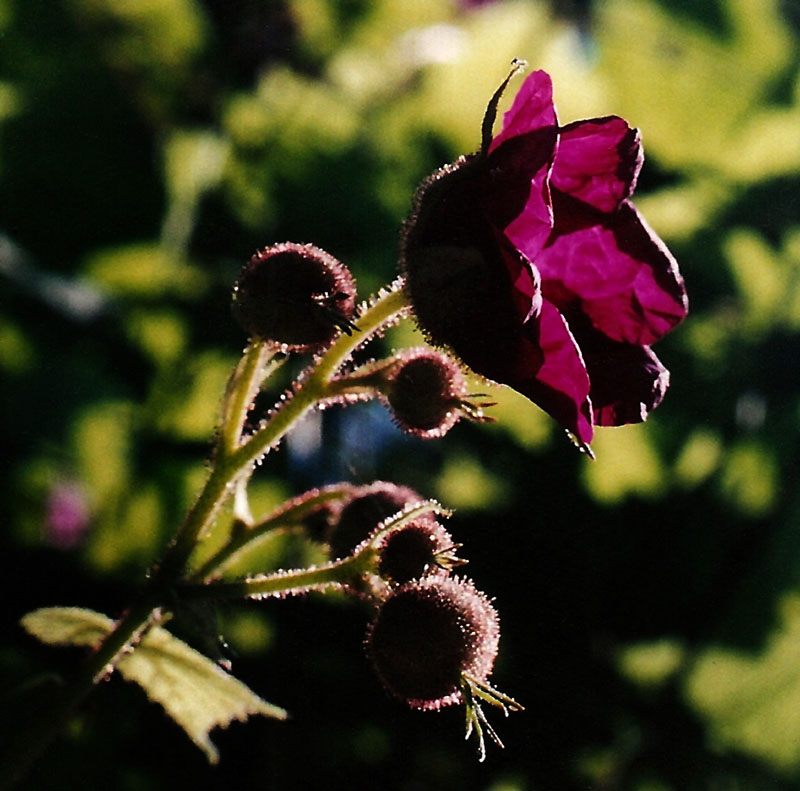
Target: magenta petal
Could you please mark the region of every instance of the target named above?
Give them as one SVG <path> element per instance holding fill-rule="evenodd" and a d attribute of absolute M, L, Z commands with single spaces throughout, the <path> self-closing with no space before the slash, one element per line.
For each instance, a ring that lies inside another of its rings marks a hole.
<path fill-rule="evenodd" d="M 536 267 L 509 242 L 507 238 L 500 233 L 496 232 L 497 244 L 511 283 L 512 293 L 522 325 L 538 315 L 541 309 L 542 302 L 541 283 L 540 275 Z"/>
<path fill-rule="evenodd" d="M 553 198 L 556 220 L 556 228 L 547 246 L 535 260 L 542 277 L 544 295 L 564 311 L 578 306 L 596 328 L 612 340 L 643 345 L 655 342 L 684 318 L 689 308 L 685 288 L 675 260 L 657 235 L 649 228 L 633 206 L 626 200 L 614 214 L 605 215 L 570 197 L 554 191 Z"/>
<path fill-rule="evenodd" d="M 639 133 L 619 117 L 613 116 L 571 123 L 560 130 L 559 146 L 551 177 L 552 186 L 604 212 L 614 211 L 623 199 L 630 197 L 643 162 Z"/>
<path fill-rule="evenodd" d="M 494 226 L 506 236 L 530 261 L 534 261 L 551 234 L 553 227 L 553 216 L 548 178 L 554 157 L 557 139 L 556 126 L 533 131 L 507 141 L 488 156 L 485 183 L 481 197 L 484 211 Z"/>
<path fill-rule="evenodd" d="M 552 93 L 552 81 L 546 72 L 540 70 L 531 73 L 525 80 L 519 90 L 510 109 L 504 114 L 502 130 L 491 142 L 489 153 L 493 152 L 508 140 L 545 128 L 555 127 L 557 123 Z"/>
<path fill-rule="evenodd" d="M 660 404 L 669 386 L 669 373 L 649 347 L 615 343 L 607 341 L 591 350 L 582 347 L 592 385 L 591 394 L 595 424 L 605 426 L 617 426 L 644 421 L 652 410 Z"/>
<path fill-rule="evenodd" d="M 544 300 L 539 320 L 530 322 L 526 327 L 531 342 L 537 343 L 543 357 L 543 361 L 534 378 L 516 381 L 503 381 L 541 407 L 587 446 L 593 437 L 592 408 L 589 398 L 590 382 L 581 354 L 562 316 L 554 306 Z"/>
<path fill-rule="evenodd" d="M 540 71 L 532 74 L 525 80 L 510 110 L 505 114 L 502 131 L 492 140 L 487 158 L 487 175 L 483 201 L 486 213 L 496 227 L 503 232 L 529 260 L 534 261 L 552 231 L 553 218 L 548 180 L 555 156 L 558 138 L 557 121 L 552 99 L 552 86 L 548 75 Z"/>
<path fill-rule="evenodd" d="M 537 318 L 543 306 L 538 271 L 500 234 L 496 232 L 496 255 L 492 277 L 495 283 L 473 281 L 472 308 L 461 312 L 461 323 L 470 325 L 455 335 L 449 345 L 472 370 L 494 381 L 510 384 L 536 376 L 543 362 L 542 352 L 536 342 L 532 342 L 526 330 L 527 320 Z M 498 289 L 505 301 L 513 300 L 515 311 L 498 310 L 498 299 L 492 295 Z M 505 273 L 499 269 L 501 259 Z M 502 283 L 508 284 L 499 288 Z"/>

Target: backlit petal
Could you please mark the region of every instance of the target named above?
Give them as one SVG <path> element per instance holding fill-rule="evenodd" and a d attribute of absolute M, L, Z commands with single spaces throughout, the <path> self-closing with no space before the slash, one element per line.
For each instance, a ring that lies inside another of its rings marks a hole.
<path fill-rule="evenodd" d="M 685 318 L 688 306 L 684 285 L 674 259 L 658 236 L 649 228 L 632 205 L 626 200 L 614 214 L 604 214 L 573 198 L 554 191 L 553 198 L 556 217 L 556 228 L 546 247 L 535 260 L 542 277 L 544 295 L 563 310 L 573 310 L 578 306 L 595 327 L 611 339 L 621 342 L 650 345 Z"/>
<path fill-rule="evenodd" d="M 586 445 L 590 444 L 593 434 L 591 402 L 589 398 L 590 382 L 580 351 L 562 316 L 554 306 L 544 300 L 539 320 L 530 322 L 525 326 L 531 343 L 536 343 L 541 351 L 543 361 L 534 378 L 505 382 L 518 392 L 527 397 L 547 412 Z"/>
<path fill-rule="evenodd" d="M 553 218 L 548 181 L 555 157 L 558 140 L 557 120 L 552 98 L 552 87 L 549 76 L 539 70 L 533 73 L 525 80 L 511 108 L 505 115 L 501 132 L 492 140 L 487 159 L 487 180 L 482 198 L 486 213 L 496 227 L 502 231 L 529 260 L 534 261 L 550 234 L 553 226 Z"/>
<path fill-rule="evenodd" d="M 504 114 L 501 132 L 493 138 L 489 150 L 490 154 L 506 141 L 533 131 L 556 126 L 557 122 L 553 100 L 551 79 L 546 72 L 540 70 L 533 72 L 525 79 L 516 96 L 510 109 Z"/>
<path fill-rule="evenodd" d="M 584 349 L 586 362 L 592 384 L 591 393 L 595 425 L 616 426 L 644 421 L 652 410 L 660 404 L 669 386 L 669 373 L 649 347 L 608 342 L 607 348 L 588 351 Z"/>
<path fill-rule="evenodd" d="M 621 118 L 613 116 L 576 122 L 560 129 L 559 146 L 551 177 L 552 186 L 604 212 L 614 211 L 623 199 L 631 197 L 643 160 L 638 130 L 632 128 Z"/>

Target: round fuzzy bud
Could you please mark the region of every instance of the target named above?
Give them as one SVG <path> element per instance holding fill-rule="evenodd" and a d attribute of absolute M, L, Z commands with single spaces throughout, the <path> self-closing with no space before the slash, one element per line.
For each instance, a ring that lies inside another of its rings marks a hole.
<path fill-rule="evenodd" d="M 312 245 L 304 245 L 287 242 L 266 248 L 254 254 L 242 271 L 233 293 L 233 314 L 240 326 L 253 338 L 269 342 L 288 351 L 315 351 L 329 344 L 341 330 L 349 334 L 353 328 L 351 321 L 354 314 L 356 290 L 354 281 L 348 269 L 328 253 Z"/>
<path fill-rule="evenodd" d="M 457 578 L 435 575 L 421 580 L 415 580 L 392 591 L 382 605 L 369 629 L 366 640 L 367 652 L 381 681 L 389 693 L 416 709 L 436 709 L 446 705 L 462 702 L 461 687 L 465 676 L 484 683 L 492 670 L 499 640 L 499 625 L 497 613 L 486 597 L 475 589 L 471 582 Z"/>
<path fill-rule="evenodd" d="M 455 555 L 457 548 L 449 533 L 440 523 L 430 516 L 425 516 L 407 524 L 398 529 L 387 532 L 378 545 L 379 558 L 378 571 L 382 578 L 394 584 L 402 584 L 428 575 L 438 570 L 447 570 L 464 562 Z"/>
<path fill-rule="evenodd" d="M 461 415 L 461 406 L 467 395 L 467 384 L 458 364 L 451 358 L 440 352 L 425 348 L 409 349 L 397 355 L 398 363 L 393 369 L 387 385 L 386 396 L 395 418 L 400 427 L 407 432 L 424 438 L 441 437 L 456 423 Z"/>
<path fill-rule="evenodd" d="M 372 484 L 358 488 L 352 498 L 344 504 L 339 514 L 338 520 L 330 532 L 329 541 L 332 558 L 342 558 L 347 556 L 365 539 L 369 536 L 378 524 L 401 511 L 409 504 L 421 502 L 425 499 L 411 488 L 377 480 Z"/>

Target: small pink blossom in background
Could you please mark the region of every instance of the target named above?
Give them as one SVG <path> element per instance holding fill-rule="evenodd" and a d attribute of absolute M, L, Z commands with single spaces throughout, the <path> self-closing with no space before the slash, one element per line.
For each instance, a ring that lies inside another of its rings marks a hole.
<path fill-rule="evenodd" d="M 50 491 L 46 505 L 45 522 L 45 536 L 48 543 L 60 549 L 69 549 L 75 547 L 80 541 L 85 533 L 89 523 L 90 516 L 85 494 L 78 484 L 67 482 L 62 482 L 55 485 Z"/>

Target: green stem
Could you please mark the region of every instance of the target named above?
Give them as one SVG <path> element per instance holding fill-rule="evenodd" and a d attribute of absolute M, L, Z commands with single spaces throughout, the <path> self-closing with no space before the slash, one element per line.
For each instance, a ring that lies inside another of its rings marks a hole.
<path fill-rule="evenodd" d="M 343 362 L 347 360 L 356 348 L 363 343 L 379 328 L 394 318 L 409 306 L 403 289 L 397 288 L 386 293 L 367 310 L 355 323 L 355 331 L 350 335 L 341 335 L 318 362 L 307 378 L 289 399 L 283 402 L 269 421 L 236 451 L 232 458 L 244 468 L 266 453 L 279 442 L 296 420 L 315 404 L 327 397 L 331 379 Z"/>
<path fill-rule="evenodd" d="M 357 396 L 357 400 L 361 400 L 365 401 L 375 397 L 378 393 L 375 382 L 365 379 L 351 379 L 347 376 L 330 381 L 326 387 L 325 397 L 329 399 L 340 399 L 345 398 L 350 395 Z"/>
<path fill-rule="evenodd" d="M 252 547 L 254 543 L 279 527 L 296 523 L 300 518 L 321 503 L 346 493 L 345 487 L 339 490 L 334 488 L 323 492 L 315 498 L 304 500 L 296 506 L 278 512 L 254 528 L 237 533 L 230 541 L 189 578 L 190 584 L 182 587 L 180 595 L 192 598 L 229 598 L 269 595 L 303 589 L 316 588 L 322 583 L 341 584 L 352 581 L 358 576 L 371 570 L 374 565 L 375 546 L 386 533 L 399 528 L 426 513 L 435 513 L 450 517 L 450 511 L 433 500 L 424 501 L 402 511 L 386 521 L 380 530 L 376 530 L 369 544 L 355 555 L 326 565 L 316 569 L 307 569 L 290 572 L 281 571 L 258 580 L 240 580 L 228 582 L 208 582 L 209 577 L 223 569 L 235 554 Z"/>
<path fill-rule="evenodd" d="M 266 424 L 241 445 L 238 438 L 249 403 L 245 394 L 253 395 L 265 362 L 266 352 L 257 344 L 252 344 L 233 376 L 223 413 L 224 423 L 213 469 L 201 493 L 179 528 L 162 561 L 148 580 L 148 593 L 126 613 L 80 669 L 79 674 L 47 715 L 24 740 L 16 741 L 20 749 L 7 752 L 8 759 L 0 770 L 0 787 L 9 787 L 19 780 L 61 731 L 74 711 L 93 690 L 98 680 L 112 671 L 122 652 L 150 623 L 162 602 L 161 597 L 183 574 L 189 557 L 203 531 L 209 526 L 232 491 L 236 478 L 268 450 L 276 445 L 306 410 L 325 397 L 328 382 L 355 348 L 408 307 L 402 289 L 396 288 L 381 296 L 356 322 L 356 330 L 351 336 L 343 335 L 321 356 L 303 384 L 288 401 L 284 401 Z M 334 585 L 338 574 L 350 578 L 355 572 L 358 555 L 331 567 L 297 573 L 296 582 L 309 573 L 306 586 L 316 574 L 317 584 Z M 194 586 L 187 591 L 210 586 Z"/>
<path fill-rule="evenodd" d="M 309 514 L 325 503 L 340 499 L 348 494 L 352 487 L 348 485 L 327 487 L 313 496 L 305 496 L 300 500 L 278 509 L 261 521 L 248 528 L 240 522 L 236 524 L 228 542 L 191 574 L 189 578 L 190 582 L 200 582 L 220 573 L 235 560 L 237 555 L 250 549 L 263 539 L 274 534 L 277 529 L 300 525 Z"/>
<path fill-rule="evenodd" d="M 452 515 L 451 511 L 443 506 L 435 500 L 425 500 L 404 509 L 382 523 L 382 527 L 374 531 L 371 535 L 369 546 L 374 547 L 382 537 L 388 533 L 401 527 L 413 521 L 420 516 L 427 513 L 435 513 L 448 518 Z"/>
<path fill-rule="evenodd" d="M 264 342 L 253 341 L 247 348 L 235 369 L 228 386 L 225 398 L 219 438 L 220 445 L 226 452 L 231 453 L 239 446 L 242 429 L 249 409 L 262 380 L 265 367 L 275 355 L 274 351 L 269 350 Z"/>
<path fill-rule="evenodd" d="M 355 331 L 350 335 L 341 335 L 322 356 L 300 386 L 291 397 L 281 402 L 266 424 L 230 454 L 222 454 L 217 458 L 215 467 L 203 491 L 181 527 L 169 553 L 168 567 L 183 567 L 203 530 L 212 522 L 225 498 L 230 482 L 278 443 L 307 410 L 326 397 L 329 382 L 337 370 L 353 351 L 383 325 L 390 321 L 409 306 L 403 289 L 396 288 L 381 296 L 355 323 Z"/>
<path fill-rule="evenodd" d="M 258 598 L 284 594 L 304 592 L 342 586 L 354 582 L 375 565 L 376 554 L 372 548 L 368 547 L 356 555 L 317 568 L 283 571 L 257 578 L 225 582 L 210 582 L 202 584 L 189 584 L 179 587 L 177 592 L 181 599 L 189 599 Z"/>

